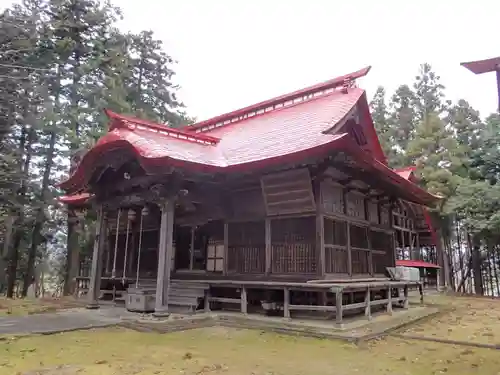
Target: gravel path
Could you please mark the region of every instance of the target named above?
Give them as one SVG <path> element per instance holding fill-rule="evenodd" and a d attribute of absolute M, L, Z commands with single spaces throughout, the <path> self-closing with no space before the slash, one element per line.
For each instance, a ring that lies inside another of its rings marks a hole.
<path fill-rule="evenodd" d="M 98 310 L 87 310 L 83 308 L 73 309 L 53 313 L 37 314 L 27 316 L 13 317 L 0 317 L 0 335 L 17 334 L 36 334 L 49 333 L 104 327 L 119 324 L 127 313 L 123 308 L 104 307 Z"/>

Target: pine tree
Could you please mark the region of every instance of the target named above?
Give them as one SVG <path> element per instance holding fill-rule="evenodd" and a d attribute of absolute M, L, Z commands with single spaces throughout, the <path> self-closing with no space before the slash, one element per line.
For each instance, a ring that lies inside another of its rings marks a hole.
<path fill-rule="evenodd" d="M 0 261 L 8 264 L 8 295 L 12 296 L 19 275 L 23 275 L 24 282 L 22 290 L 24 295 L 35 273 L 35 264 L 48 255 L 45 248 L 60 249 L 60 242 L 67 239 L 66 262 L 66 280 L 71 281 L 77 264 L 78 249 L 87 248 L 92 239 L 88 236 L 79 236 L 74 224 L 75 212 L 68 212 L 67 230 L 61 222 L 61 210 L 55 198 L 61 193 L 54 188 L 55 182 L 67 173 L 66 160 L 69 154 L 81 153 L 106 131 L 107 122 L 103 109 L 108 108 L 123 113 L 136 114 L 176 126 L 189 120 L 176 96 L 176 86 L 171 82 L 174 62 L 161 48 L 161 44 L 149 31 L 135 35 L 121 33 L 115 23 L 121 16 L 120 11 L 108 3 L 95 0 L 24 0 L 21 5 L 15 6 L 0 15 L 0 82 L 2 86 L 0 97 L 0 203 L 0 243 L 3 243 Z M 83 225 L 92 228 L 94 216 L 90 211 Z M 4 279 L 4 266 L 0 265 L 0 289 Z M 50 231 L 58 234 L 50 237 Z M 142 76 L 141 84 L 136 80 Z"/>
<path fill-rule="evenodd" d="M 132 105 L 132 109 L 135 115 L 146 118 L 175 127 L 182 125 L 186 115 L 182 112 L 184 106 L 177 98 L 176 92 L 177 87 L 172 81 L 174 74 L 172 67 L 174 60 L 169 55 L 162 51 L 162 42 L 154 39 L 152 31 L 144 31 L 138 34 L 130 34 L 128 51 L 131 73 L 126 82 L 128 94 L 127 99 Z"/>
<path fill-rule="evenodd" d="M 388 109 L 386 102 L 386 90 L 381 86 L 379 86 L 370 104 L 371 112 L 375 128 L 383 150 L 387 158 L 389 166 L 393 165 L 397 156 L 397 152 L 393 146 L 394 142 L 394 128 L 390 121 Z"/>
<path fill-rule="evenodd" d="M 406 152 L 409 142 L 413 139 L 415 134 L 416 120 L 414 104 L 415 100 L 413 92 L 408 85 L 401 85 L 392 96 L 389 106 L 390 110 L 390 117 L 389 121 L 392 127 L 392 131 L 394 139 L 394 143 L 393 147 L 395 152 L 391 161 L 390 165 L 395 168 L 402 167 L 406 167 L 412 165 L 412 161 L 407 157 Z"/>
<path fill-rule="evenodd" d="M 500 180 L 500 149 L 498 145 L 500 144 L 500 114 L 492 114 L 486 118 L 483 128 L 477 134 L 477 140 L 471 152 L 471 176 L 473 179 L 486 180 L 490 182 L 490 184 L 497 184 Z"/>
<path fill-rule="evenodd" d="M 7 264 L 7 296 L 12 297 L 18 274 L 18 265 L 21 247 L 26 239 L 25 232 L 27 221 L 31 214 L 29 206 L 34 185 L 30 179 L 31 163 L 35 150 L 35 146 L 38 141 L 37 114 L 44 103 L 40 96 L 44 86 L 39 79 L 45 71 L 36 57 L 37 32 L 42 19 L 43 4 L 37 0 L 26 1 L 6 11 L 1 15 L 0 32 L 3 52 L 0 56 L 0 75 L 4 89 L 0 101 L 3 123 L 7 125 L 1 133 L 9 138 L 2 142 L 2 171 L 9 174 L 2 177 L 1 181 L 9 181 L 10 191 L 4 195 L 3 206 L 7 223 L 2 258 Z M 3 272 L 6 267 L 0 266 L 0 285 L 5 281 Z"/>
<path fill-rule="evenodd" d="M 414 139 L 408 144 L 408 156 L 413 160 L 421 177 L 420 181 L 430 192 L 446 197 L 452 196 L 456 183 L 454 180 L 454 172 L 462 166 L 462 161 L 458 145 L 451 131 L 447 129 L 445 123 L 435 114 L 429 114 L 417 126 Z"/>
<path fill-rule="evenodd" d="M 415 81 L 413 85 L 414 95 L 413 97 L 415 110 L 418 120 L 423 121 L 425 117 L 434 114 L 440 115 L 447 109 L 446 105 L 450 103 L 444 103 L 444 92 L 445 87 L 440 83 L 440 77 L 432 69 L 431 64 L 425 63 L 420 65 L 419 74 L 415 77 Z"/>

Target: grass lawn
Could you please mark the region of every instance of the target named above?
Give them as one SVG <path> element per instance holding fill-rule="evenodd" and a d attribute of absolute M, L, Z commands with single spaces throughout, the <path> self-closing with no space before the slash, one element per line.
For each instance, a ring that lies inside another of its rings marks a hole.
<path fill-rule="evenodd" d="M 428 296 L 427 302 L 444 305 L 454 308 L 452 312 L 442 315 L 424 323 L 411 326 L 403 333 L 415 336 L 419 336 L 469 342 L 489 344 L 500 344 L 500 299 L 493 299 L 466 297 L 436 296 Z"/>
<path fill-rule="evenodd" d="M 500 351 L 404 339 L 390 338 L 369 342 L 361 347 L 339 341 L 287 336 L 257 331 L 213 327 L 169 334 L 143 333 L 117 328 L 64 333 L 56 335 L 15 338 L 5 337 L 0 339 L 0 375 L 33 375 L 37 374 L 50 375 L 109 375 L 113 374 L 134 375 L 172 374 L 297 375 L 333 374 L 344 375 L 364 374 L 375 375 L 427 375 L 448 373 L 454 375 L 500 375 Z M 453 334 L 464 322 L 466 329 L 476 320 L 473 332 L 479 332 L 482 319 L 496 307 L 497 302 L 468 298 L 439 297 L 438 303 L 454 304 L 457 310 L 453 313 L 416 326 L 432 335 L 437 329 L 444 334 L 450 333 L 446 327 L 451 327 Z M 487 320 L 485 325 L 496 333 L 491 320 Z M 471 308 L 475 309 L 477 315 L 468 315 Z M 484 338 L 494 340 L 496 336 L 480 336 Z"/>
<path fill-rule="evenodd" d="M 82 306 L 82 302 L 78 301 L 71 297 L 66 297 L 58 299 L 49 298 L 39 299 L 31 299 L 27 298 L 23 299 L 8 299 L 0 295 L 0 317 L 5 316 L 17 316 L 34 314 L 52 312 L 65 309 Z"/>

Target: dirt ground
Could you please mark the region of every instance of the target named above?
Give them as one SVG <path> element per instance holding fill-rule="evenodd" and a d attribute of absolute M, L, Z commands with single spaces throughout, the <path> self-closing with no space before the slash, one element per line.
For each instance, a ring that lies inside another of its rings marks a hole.
<path fill-rule="evenodd" d="M 265 332 L 214 327 L 169 334 L 143 333 L 117 328 L 75 332 L 46 336 L 34 336 L 21 338 L 7 337 L 0 338 L 0 375 L 39 375 L 104 375 L 119 374 L 128 375 L 187 374 L 282 375 L 337 374 L 342 375 L 367 374 L 374 375 L 391 374 L 424 375 L 449 373 L 455 375 L 500 375 L 500 351 L 491 349 L 483 349 L 390 337 L 368 343 L 359 347 L 347 342 L 288 336 Z M 498 339 L 492 310 L 499 308 L 498 302 L 464 298 L 439 297 L 437 303 L 456 306 L 456 311 L 407 329 L 407 331 L 418 329 L 431 335 L 438 331 L 446 335 L 459 334 L 459 327 L 480 339 L 494 341 Z M 477 332 L 486 332 L 486 328 L 492 329 L 493 336 L 480 336 Z"/>
<path fill-rule="evenodd" d="M 70 297 L 59 298 L 27 299 L 8 299 L 0 295 L 0 317 L 5 316 L 18 316 L 35 314 L 52 312 L 65 309 L 83 306 L 83 302 Z"/>

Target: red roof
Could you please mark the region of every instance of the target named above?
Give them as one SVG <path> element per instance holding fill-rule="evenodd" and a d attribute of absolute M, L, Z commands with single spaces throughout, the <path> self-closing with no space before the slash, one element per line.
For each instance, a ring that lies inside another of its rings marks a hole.
<path fill-rule="evenodd" d="M 439 265 L 427 262 L 416 260 L 396 260 L 396 266 L 414 267 L 417 268 L 431 268 L 438 269 L 442 268 Z"/>
<path fill-rule="evenodd" d="M 291 159 L 302 160 L 309 156 L 327 156 L 333 149 L 346 151 L 365 169 L 379 175 L 389 183 L 399 188 L 401 193 L 406 199 L 428 204 L 434 202 L 436 198 L 396 173 L 385 165 L 385 158 L 376 134 L 369 111 L 365 91 L 353 86 L 351 80 L 365 75 L 370 69 L 368 68 L 350 74 L 217 117 L 180 129 L 174 129 L 147 121 L 120 115 L 107 110 L 111 122 L 110 129 L 84 157 L 70 178 L 61 184 L 62 189 L 77 191 L 84 189 L 90 178 L 96 164 L 108 151 L 119 148 L 127 149 L 136 155 L 144 169 L 151 165 L 171 165 L 216 172 L 229 172 L 238 168 L 258 168 L 271 163 L 280 164 Z M 333 127 L 348 118 L 356 108 L 368 141 L 368 151 L 360 148 L 347 133 L 328 134 Z"/>
<path fill-rule="evenodd" d="M 90 197 L 91 195 L 88 193 L 83 193 L 79 194 L 67 195 L 59 197 L 59 201 L 66 204 L 75 206 L 76 205 L 84 205 Z"/>
<path fill-rule="evenodd" d="M 414 174 L 414 172 L 416 169 L 416 167 L 412 166 L 408 167 L 406 167 L 393 170 L 399 175 L 407 180 L 411 180 Z"/>
<path fill-rule="evenodd" d="M 493 58 L 482 60 L 470 62 L 465 62 L 460 64 L 471 71 L 476 74 L 480 74 L 488 72 L 493 72 L 500 69 L 500 57 Z"/>

